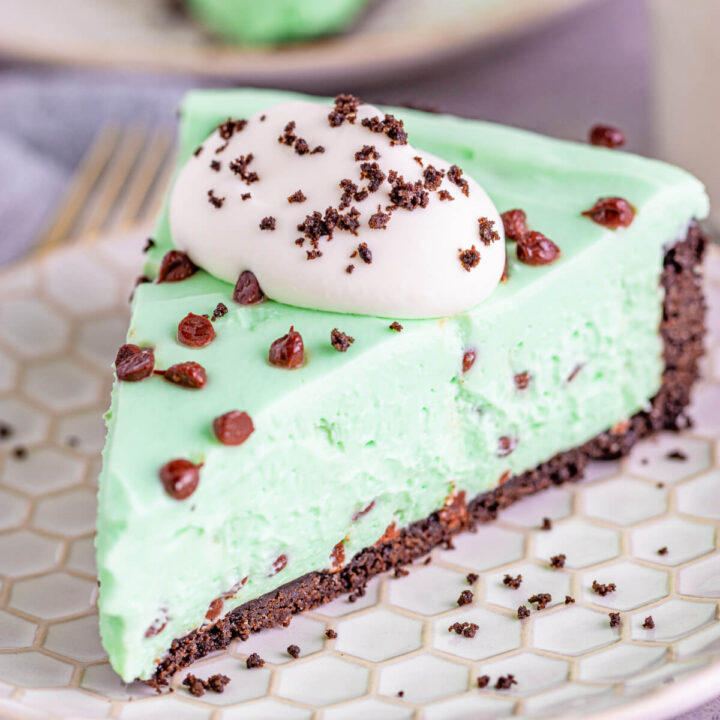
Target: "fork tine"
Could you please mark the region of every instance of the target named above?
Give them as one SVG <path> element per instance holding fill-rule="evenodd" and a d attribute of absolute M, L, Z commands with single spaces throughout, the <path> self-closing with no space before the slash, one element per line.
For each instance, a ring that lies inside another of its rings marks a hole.
<path fill-rule="evenodd" d="M 119 127 L 113 125 L 106 125 L 97 134 L 90 149 L 83 158 L 57 213 L 48 224 L 46 231 L 42 234 L 36 246 L 37 250 L 49 248 L 65 240 L 71 233 L 78 217 L 81 213 L 96 182 L 103 172 L 116 147 L 120 133 Z"/>
<path fill-rule="evenodd" d="M 158 214 L 163 205 L 168 187 L 174 170 L 174 160 L 173 153 L 168 153 L 164 158 L 153 183 L 142 206 L 139 220 L 142 222 L 151 222 Z"/>
<path fill-rule="evenodd" d="M 74 232 L 75 236 L 85 236 L 97 233 L 103 229 L 113 213 L 135 165 L 138 156 L 147 139 L 148 133 L 146 129 L 138 127 L 131 127 L 125 131 L 107 165 L 106 170 L 99 179 L 94 191 L 94 197 L 89 198 L 87 215 L 81 218 Z"/>
<path fill-rule="evenodd" d="M 135 223 L 138 219 L 139 214 L 162 168 L 168 157 L 168 152 L 172 143 L 172 134 L 162 128 L 153 132 L 146 146 L 138 168 L 134 175 L 132 184 L 126 196 L 125 201 L 117 216 L 116 225 L 125 226 Z"/>

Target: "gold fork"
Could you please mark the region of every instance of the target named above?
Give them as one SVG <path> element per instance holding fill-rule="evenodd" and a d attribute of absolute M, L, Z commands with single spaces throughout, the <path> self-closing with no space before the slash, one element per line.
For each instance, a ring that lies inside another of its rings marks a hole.
<path fill-rule="evenodd" d="M 107 125 L 100 130 L 73 177 L 64 198 L 36 245 L 36 251 L 45 251 L 63 243 L 91 240 L 103 233 L 121 230 L 137 225 L 149 224 L 159 210 L 172 170 L 172 134 L 164 129 L 152 130 L 141 127 L 120 127 L 116 125 Z"/>

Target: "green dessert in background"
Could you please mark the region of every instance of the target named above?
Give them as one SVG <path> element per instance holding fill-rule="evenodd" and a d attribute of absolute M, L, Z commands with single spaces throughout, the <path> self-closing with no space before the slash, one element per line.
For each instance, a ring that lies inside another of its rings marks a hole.
<path fill-rule="evenodd" d="M 216 36 L 230 43 L 266 44 L 301 41 L 338 32 L 350 25 L 368 4 L 369 0 L 265 0 L 185 0 L 191 13 Z"/>
<path fill-rule="evenodd" d="M 493 124 L 407 110 L 388 110 L 403 120 L 411 144 L 458 166 L 484 188 L 500 212 L 522 207 L 530 226 L 554 241 L 563 254 L 547 265 L 521 263 L 513 241 L 507 240 L 509 278 L 479 305 L 444 319 L 421 319 L 340 313 L 266 301 L 251 306 L 233 303 L 233 285 L 201 269 L 182 281 L 141 284 L 134 293 L 128 343 L 153 349 L 156 370 L 193 360 L 203 365 L 208 381 L 201 389 L 182 388 L 157 376 L 114 385 L 100 486 L 97 546 L 101 635 L 112 665 L 125 680 L 150 677 L 174 640 L 289 582 L 313 572 L 337 570 L 360 552 L 441 508 L 463 492 L 468 500 L 588 440 L 645 408 L 661 387 L 663 345 L 659 333 L 664 289 L 658 284 L 665 248 L 686 235 L 692 219 L 706 216 L 709 202 L 699 181 L 675 167 L 628 154 L 561 141 Z M 232 156 L 214 152 L 222 138 L 207 138 L 227 118 L 248 118 L 248 128 L 265 121 L 260 112 L 288 100 L 324 101 L 275 91 L 235 90 L 191 92 L 182 106 L 179 164 L 223 161 L 220 178 Z M 178 323 L 189 314 L 211 314 L 221 303 L 228 308 L 213 321 L 215 337 L 207 346 L 190 348 L 178 342 Z M 268 362 L 268 349 L 292 327 L 303 336 L 305 364 L 289 372 Z M 601 198 L 625 197 L 636 213 L 627 227 L 608 228 L 583 215 Z M 253 432 L 237 447 L 220 443 L 214 420 L 235 409 L 252 418 Z M 170 495 L 160 469 L 176 458 L 199 467 L 190 496 Z M 241 195 L 257 191 L 264 177 L 255 184 L 238 183 L 213 197 L 205 186 L 198 188 L 210 213 L 241 205 Z M 153 278 L 174 242 L 165 211 L 147 265 Z M 330 343 L 334 328 L 355 339 L 343 353 Z M 385 159 L 394 152 L 384 136 L 366 133 Z M 283 257 L 280 228 L 261 236 Z M 306 135 L 309 146 L 332 143 L 334 129 L 325 137 Z M 373 248 L 381 256 L 382 239 Z"/>

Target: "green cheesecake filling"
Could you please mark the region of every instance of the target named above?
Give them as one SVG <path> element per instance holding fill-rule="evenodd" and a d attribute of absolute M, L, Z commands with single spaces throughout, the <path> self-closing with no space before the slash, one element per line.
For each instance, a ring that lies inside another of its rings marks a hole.
<path fill-rule="evenodd" d="M 500 211 L 522 207 L 532 228 L 555 240 L 563 256 L 551 266 L 535 267 L 519 263 L 509 241 L 509 280 L 474 310 L 447 319 L 402 321 L 402 332 L 391 331 L 388 319 L 301 309 L 271 301 L 245 308 L 232 303 L 232 286 L 201 271 L 181 283 L 141 284 L 134 295 L 128 343 L 154 347 L 156 369 L 192 359 L 205 367 L 209 381 L 202 390 L 187 390 L 154 376 L 141 382 L 116 382 L 108 417 L 108 437 L 100 482 L 97 544 L 101 635 L 114 669 L 126 680 L 149 677 L 172 641 L 202 624 L 212 600 L 222 597 L 221 614 L 309 572 L 336 568 L 389 532 L 428 516 L 460 489 L 470 498 L 587 440 L 644 408 L 659 389 L 663 365 L 659 326 L 663 296 L 659 281 L 664 247 L 684 235 L 691 219 L 705 217 L 709 203 L 700 182 L 678 168 L 624 153 L 555 140 L 507 127 L 408 110 L 390 110 L 403 119 L 412 144 L 456 164 L 481 184 Z M 295 95 L 273 91 L 235 90 L 192 92 L 182 104 L 180 166 L 226 117 L 244 117 Z M 169 498 L 158 478 L 158 468 L 176 457 L 202 464 L 198 489 L 185 501 Z M 214 323 L 216 338 L 207 348 L 189 348 L 176 342 L 177 323 L 188 313 L 208 314 L 222 301 L 230 311 Z M 636 208 L 635 221 L 628 227 L 611 231 L 580 215 L 601 197 L 622 196 Z M 303 335 L 308 362 L 296 371 L 285 371 L 267 363 L 268 347 L 292 325 Z M 234 408 L 248 412 L 256 431 L 238 448 L 221 445 L 212 433 L 212 419 Z M 172 242 L 164 214 L 147 264 L 152 274 Z M 329 343 L 334 327 L 356 338 L 346 353 L 337 352 Z M 475 362 L 464 372 L 463 356 L 474 350 Z"/>

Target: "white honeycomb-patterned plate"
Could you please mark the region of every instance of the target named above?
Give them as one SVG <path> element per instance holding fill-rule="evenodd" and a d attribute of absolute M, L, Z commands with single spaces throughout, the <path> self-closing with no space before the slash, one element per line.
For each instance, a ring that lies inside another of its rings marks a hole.
<path fill-rule="evenodd" d="M 95 718 L 201 720 L 340 720 L 344 718 L 454 720 L 508 716 L 537 717 L 667 718 L 720 692 L 720 462 L 720 251 L 713 247 L 706 275 L 711 333 L 702 382 L 694 395 L 694 429 L 679 435 L 665 434 L 639 445 L 626 461 L 592 465 L 584 482 L 551 489 L 512 507 L 495 523 L 456 538 L 454 550 L 435 549 L 430 565 L 418 562 L 404 579 L 386 575 L 371 582 L 365 596 L 352 603 L 344 598 L 294 619 L 288 628 L 266 631 L 194 666 L 193 672 L 203 678 L 221 671 L 233 679 L 224 693 L 193 698 L 175 677 L 173 691 L 158 697 L 142 684 L 124 685 L 109 667 L 97 633 L 93 555 L 95 492 L 114 353 L 124 337 L 128 314 L 127 298 L 139 267 L 142 236 L 134 234 L 58 251 L 0 274 L 0 420 L 13 430 L 0 430 L 0 718 Z M 516 607 L 537 592 L 552 594 L 551 605 L 522 622 L 515 618 Z M 470 572 L 478 572 L 473 603 L 458 609 L 456 602 Z M 478 623 L 479 629 L 473 640 L 447 632 L 455 620 Z M 617 583 L 617 592 L 602 598 L 590 590 L 593 581 Z M 267 661 L 262 669 L 247 670 L 244 659 L 255 651 Z M 505 574 L 523 574 L 522 588 L 514 591 L 501 583 Z M 495 690 L 496 679 L 511 672 L 518 682 L 509 690 Z M 565 569 L 550 570 L 547 559 L 560 552 L 568 555 Z M 621 612 L 621 629 L 609 627 L 609 611 Z M 290 643 L 301 646 L 301 657 L 293 661 L 285 650 Z M 554 520 L 550 532 L 538 529 L 544 516 Z M 486 689 L 477 689 L 477 676 L 492 678 Z M 642 627 L 648 614 L 655 619 L 654 631 Z M 336 640 L 324 637 L 328 627 L 337 630 Z M 564 595 L 572 595 L 577 602 L 565 606 Z"/>

